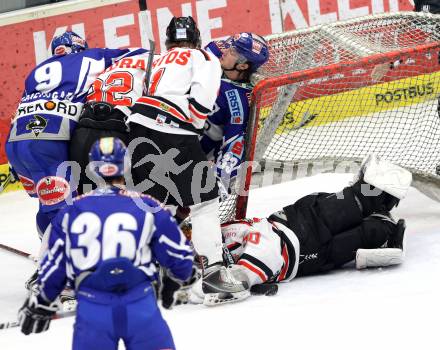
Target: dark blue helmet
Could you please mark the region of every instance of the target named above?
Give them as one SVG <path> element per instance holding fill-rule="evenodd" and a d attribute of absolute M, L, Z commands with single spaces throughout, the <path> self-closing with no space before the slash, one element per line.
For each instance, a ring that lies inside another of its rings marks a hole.
<path fill-rule="evenodd" d="M 51 45 L 51 49 L 52 55 L 61 55 L 73 53 L 77 53 L 82 51 L 88 49 L 88 45 L 86 41 L 77 34 L 71 31 L 67 31 L 60 35 L 53 38 Z"/>
<path fill-rule="evenodd" d="M 250 71 L 254 72 L 262 65 L 268 61 L 269 57 L 269 50 L 265 40 L 261 36 L 247 32 L 242 32 L 244 33 L 237 34 L 232 37 L 232 41 L 230 38 L 225 42 L 230 44 L 237 52 L 240 55 L 250 64 Z"/>
<path fill-rule="evenodd" d="M 127 149 L 124 143 L 119 138 L 109 137 L 105 137 L 100 139 L 93 144 L 89 153 L 89 162 L 101 162 L 94 165 L 92 163 L 92 170 L 103 178 L 119 177 L 124 175 L 124 157 Z"/>

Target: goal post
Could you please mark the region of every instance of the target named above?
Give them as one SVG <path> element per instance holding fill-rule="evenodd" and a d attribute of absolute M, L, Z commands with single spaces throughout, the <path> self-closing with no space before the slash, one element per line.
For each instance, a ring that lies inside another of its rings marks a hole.
<path fill-rule="evenodd" d="M 251 114 L 247 127 L 245 151 L 246 156 L 230 200 L 233 205 L 232 212 L 223 213 L 223 218 L 242 218 L 246 214 L 247 195 L 255 169 L 271 162 L 282 163 L 281 168 L 296 167 L 300 164 L 326 161 L 333 162 L 335 168 L 342 162 L 350 161 L 358 164 L 367 154 L 374 153 L 408 169 L 415 175 L 415 181 L 425 193 L 440 200 L 440 186 L 440 121 L 438 109 L 438 99 L 440 91 L 440 15 L 410 12 L 374 15 L 266 37 L 270 51 L 270 60 L 255 75 L 256 84 L 252 93 Z"/>

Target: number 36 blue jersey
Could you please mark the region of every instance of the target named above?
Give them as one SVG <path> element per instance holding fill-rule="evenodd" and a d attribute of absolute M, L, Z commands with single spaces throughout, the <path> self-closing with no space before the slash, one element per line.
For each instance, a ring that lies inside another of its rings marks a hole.
<path fill-rule="evenodd" d="M 107 260 L 117 258 L 126 258 L 150 280 L 155 278 L 156 271 L 155 262 L 168 269 L 177 279 L 184 280 L 189 278 L 192 270 L 193 254 L 190 244 L 176 224 L 174 219 L 167 211 L 162 209 L 157 201 L 148 196 L 114 187 L 106 187 L 76 198 L 72 205 L 68 205 L 59 212 L 51 224 L 47 253 L 41 263 L 38 279 L 42 298 L 52 302 L 63 289 L 67 278 L 74 286 L 75 279 L 83 273 L 96 270 Z"/>
<path fill-rule="evenodd" d="M 139 50 L 146 51 L 142 49 L 105 49 L 95 48 L 72 54 L 54 56 L 46 60 L 34 68 L 28 76 L 25 82 L 25 90 L 23 94 L 12 123 L 9 141 L 14 141 L 34 139 L 57 140 L 69 140 L 86 100 L 87 93 L 90 87 L 100 73 L 113 64 L 113 62 L 125 56 L 135 54 Z"/>

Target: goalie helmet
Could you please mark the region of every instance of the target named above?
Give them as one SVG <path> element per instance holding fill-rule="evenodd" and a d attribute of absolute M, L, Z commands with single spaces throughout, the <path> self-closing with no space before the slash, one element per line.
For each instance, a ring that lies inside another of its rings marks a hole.
<path fill-rule="evenodd" d="M 167 43 L 184 42 L 189 42 L 193 44 L 197 47 L 200 47 L 201 40 L 200 37 L 200 32 L 194 19 L 190 16 L 186 17 L 173 17 L 168 26 L 166 31 Z"/>
<path fill-rule="evenodd" d="M 261 36 L 247 32 L 242 32 L 244 33 L 237 34 L 232 37 L 232 39 L 226 41 L 231 47 L 235 48 L 236 52 L 247 60 L 245 61 L 250 64 L 250 71 L 254 72 L 269 59 L 269 52 L 268 47 L 265 40 Z"/>
<path fill-rule="evenodd" d="M 96 165 L 92 163 L 92 170 L 103 178 L 109 178 L 120 177 L 124 175 L 124 159 L 127 148 L 120 138 L 109 137 L 105 137 L 100 139 L 93 144 L 89 153 L 89 162 L 99 162 Z"/>
<path fill-rule="evenodd" d="M 88 45 L 86 41 L 76 33 L 72 31 L 67 31 L 60 35 L 53 38 L 51 45 L 51 49 L 52 55 L 63 55 L 73 53 L 77 53 L 82 51 L 88 49 Z"/>

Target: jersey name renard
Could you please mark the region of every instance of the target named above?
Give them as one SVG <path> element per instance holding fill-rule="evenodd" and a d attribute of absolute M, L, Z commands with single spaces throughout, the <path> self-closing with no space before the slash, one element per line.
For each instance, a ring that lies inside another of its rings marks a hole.
<path fill-rule="evenodd" d="M 116 106 L 132 106 L 136 101 L 140 97 L 146 93 L 146 77 L 149 64 L 150 54 L 148 50 L 142 49 L 137 49 L 138 54 L 123 58 L 117 61 L 100 74 L 90 88 L 86 101 L 106 102 Z"/>
<path fill-rule="evenodd" d="M 134 122 L 159 131 L 171 133 L 188 134 L 201 133 L 208 115 L 212 110 L 219 90 L 222 71 L 219 60 L 213 55 L 201 49 L 173 48 L 159 56 L 153 61 L 148 96 L 141 97 L 131 109 L 132 113 L 128 118 L 128 122 Z"/>
<path fill-rule="evenodd" d="M 257 284 L 267 282 L 287 282 L 295 278 L 298 270 L 299 262 L 299 241 L 295 234 L 287 227 L 277 222 L 272 222 L 266 219 L 259 219 L 255 218 L 251 220 L 239 220 L 222 224 L 222 233 L 224 241 L 234 259 L 235 263 L 252 272 L 252 274 L 247 274 L 254 277 L 250 284 Z"/>

